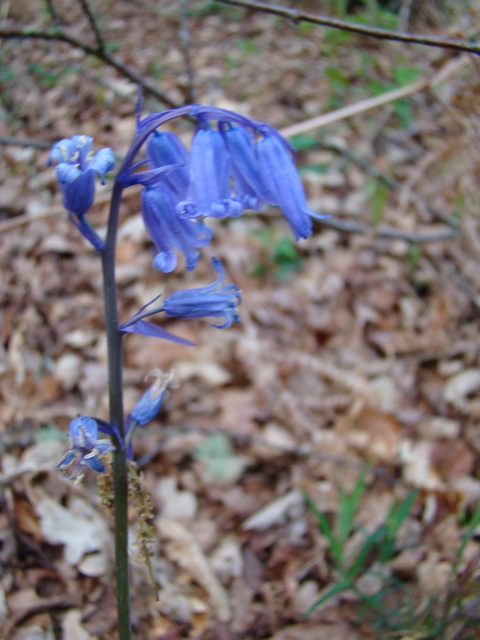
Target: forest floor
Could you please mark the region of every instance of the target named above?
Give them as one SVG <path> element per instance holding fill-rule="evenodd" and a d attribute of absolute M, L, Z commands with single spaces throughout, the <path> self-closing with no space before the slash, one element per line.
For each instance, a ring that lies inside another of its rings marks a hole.
<path fill-rule="evenodd" d="M 314 223 L 314 235 L 296 245 L 277 209 L 214 223 L 215 239 L 191 274 L 180 268 L 167 280 L 151 267 L 150 241 L 141 223 L 139 190 L 128 190 L 122 205 L 117 255 L 120 310 L 125 319 L 157 294 L 202 285 L 215 279 L 208 256 L 222 257 L 228 277 L 242 289 L 241 324 L 219 331 L 206 322 L 169 320 L 161 326 L 196 343 L 194 348 L 130 334 L 125 340 L 125 406 L 130 411 L 147 386 L 145 375 L 154 369 L 173 370 L 176 382 L 158 418 L 135 437 L 135 457 L 153 501 L 151 573 L 134 557 L 141 499 L 133 495 L 130 510 L 132 549 L 132 611 L 135 639 L 337 640 L 435 638 L 454 640 L 480 638 L 480 339 L 480 80 L 478 58 L 448 50 L 376 40 L 209 2 L 190 1 L 190 51 L 197 102 L 235 110 L 282 129 L 425 78 L 424 90 L 323 127 L 305 125 L 292 140 L 311 209 L 332 216 Z M 68 446 L 68 425 L 79 413 L 108 419 L 107 377 L 100 262 L 64 213 L 54 168 L 45 166 L 49 149 L 5 143 L 0 148 L 0 455 L 0 621 L 7 640 L 108 640 L 116 637 L 112 518 L 100 500 L 94 474 L 74 485 L 55 468 Z M 80 133 L 95 137 L 95 149 L 108 145 L 121 158 L 134 136 L 136 87 L 117 71 L 63 42 L 4 39 L 0 53 L 0 134 L 49 143 Z M 190 90 L 180 35 L 180 2 L 91 1 L 113 54 L 153 82 L 175 102 L 184 103 Z M 479 40 L 480 8 L 473 1 L 452 13 L 431 8 L 435 3 L 413 2 L 409 25 L 415 32 Z M 41 2 L 2 3 L 2 25 L 48 25 L 50 18 Z M 88 43 L 94 41 L 79 1 L 55 1 L 63 29 Z M 346 18 L 401 28 L 400 18 L 371 4 Z M 89 219 L 96 228 L 105 227 L 111 181 L 99 190 Z M 327 12 L 334 2 L 296 2 L 306 10 Z M 165 108 L 146 94 L 143 113 Z M 188 121 L 174 128 L 187 141 L 194 131 Z"/>

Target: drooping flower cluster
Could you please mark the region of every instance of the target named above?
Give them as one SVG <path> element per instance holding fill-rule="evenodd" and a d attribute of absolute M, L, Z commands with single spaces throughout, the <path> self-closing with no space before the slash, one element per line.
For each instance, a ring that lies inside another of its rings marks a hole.
<path fill-rule="evenodd" d="M 98 252 L 110 257 L 116 229 L 122 189 L 134 184 L 142 185 L 141 199 L 142 215 L 146 229 L 156 249 L 152 266 L 165 273 L 174 271 L 180 253 L 184 255 L 187 269 L 194 270 L 199 258 L 199 250 L 210 242 L 213 231 L 204 223 L 207 218 L 239 217 L 247 209 L 260 210 L 267 205 L 279 206 L 288 222 L 296 240 L 308 237 L 312 231 L 312 218 L 323 218 L 308 207 L 304 190 L 294 164 L 294 150 L 276 130 L 265 124 L 223 109 L 195 105 L 153 114 L 141 120 L 138 107 L 136 136 L 123 161 L 115 183 L 110 214 L 109 234 L 105 243 L 88 222 L 86 215 L 94 200 L 95 182 L 97 174 L 104 181 L 106 173 L 114 169 L 115 159 L 112 150 L 106 147 L 93 155 L 91 137 L 79 136 L 57 142 L 49 155 L 48 163 L 57 162 L 56 170 L 66 208 L 73 222 Z M 145 318 L 160 312 L 175 318 L 215 318 L 220 321 L 212 326 L 222 329 L 239 322 L 238 306 L 241 300 L 240 291 L 234 284 L 222 284 L 224 273 L 221 261 L 215 258 L 211 261 L 219 277 L 209 285 L 175 292 L 154 308 L 150 307 L 160 296 L 140 309 L 131 319 L 116 328 L 123 333 L 131 332 L 163 338 L 191 346 L 191 341 L 173 335 Z M 111 435 L 130 458 L 132 450 L 131 440 L 135 427 L 147 424 L 158 413 L 172 380 L 171 375 L 156 371 L 156 379 L 127 417 L 125 434 L 121 436 L 116 427 L 96 418 L 80 416 L 70 424 L 70 447 L 58 466 L 63 469 L 73 465 L 73 477 L 80 479 L 86 466 L 97 472 L 106 472 L 101 457 L 115 449 L 111 443 L 98 437 L 99 431 Z M 181 115 L 195 118 L 198 124 L 189 152 L 176 134 L 158 128 Z M 138 155 L 145 144 L 145 159 L 139 161 Z"/>
<path fill-rule="evenodd" d="M 199 256 L 199 249 L 211 242 L 212 230 L 203 222 L 207 218 L 238 217 L 247 209 L 260 210 L 267 204 L 278 206 L 284 214 L 297 240 L 308 237 L 312 231 L 312 217 L 323 218 L 308 207 L 302 184 L 294 164 L 294 150 L 276 130 L 265 124 L 223 109 L 195 105 L 151 115 L 142 120 L 138 116 L 137 137 L 126 157 L 117 180 L 125 186 L 142 183 L 142 215 L 147 230 L 156 248 L 153 266 L 163 272 L 171 272 L 177 265 L 177 251 L 184 255 L 188 270 L 195 269 Z M 64 204 L 78 228 L 99 251 L 103 250 L 103 244 L 84 216 L 93 203 L 95 175 L 100 175 L 102 181 L 115 164 L 114 153 L 107 147 L 92 155 L 92 138 L 75 135 L 71 140 L 65 139 L 55 144 L 47 162 L 57 161 L 57 174 L 62 190 Z M 175 133 L 157 130 L 162 124 L 184 115 L 197 118 L 198 124 L 189 152 Z M 146 141 L 146 159 L 139 162 L 136 155 Z M 137 171 L 146 164 L 147 170 Z"/>
<path fill-rule="evenodd" d="M 184 254 L 188 270 L 195 268 L 199 255 L 198 249 L 210 242 L 211 231 L 202 221 L 207 218 L 238 217 L 247 209 L 259 210 L 268 204 L 279 206 L 290 225 L 296 239 L 309 237 L 312 230 L 311 217 L 321 218 L 308 207 L 304 191 L 293 161 L 293 149 L 277 131 L 267 125 L 222 109 L 193 106 L 191 113 L 199 120 L 189 153 L 175 133 L 154 131 L 148 139 L 146 157 L 149 170 L 136 174 L 137 164 L 119 178 L 126 184 L 141 183 L 145 185 L 142 195 L 142 214 L 147 229 L 157 249 L 153 265 L 163 272 L 171 272 L 177 264 L 177 250 Z"/>

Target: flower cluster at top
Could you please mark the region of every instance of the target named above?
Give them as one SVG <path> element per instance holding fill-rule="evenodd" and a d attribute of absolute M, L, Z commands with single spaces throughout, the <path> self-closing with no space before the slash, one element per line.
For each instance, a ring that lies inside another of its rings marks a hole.
<path fill-rule="evenodd" d="M 223 109 L 193 105 L 154 114 L 141 119 L 138 104 L 136 135 L 121 165 L 113 188 L 107 237 L 104 241 L 88 221 L 87 214 L 94 201 L 96 175 L 104 182 L 106 174 L 115 167 L 115 158 L 110 148 L 104 148 L 93 155 L 91 138 L 79 135 L 55 143 L 48 159 L 49 164 L 55 161 L 64 204 L 72 221 L 84 236 L 105 259 L 113 255 L 122 190 L 134 184 L 142 185 L 141 197 L 143 222 L 155 247 L 153 266 L 164 273 L 172 272 L 177 265 L 178 253 L 183 254 L 188 270 L 194 269 L 199 259 L 199 250 L 211 241 L 212 231 L 205 222 L 208 218 L 238 217 L 247 209 L 260 210 L 267 205 L 275 205 L 281 209 L 296 239 L 308 237 L 312 231 L 312 217 L 323 218 L 310 209 L 295 165 L 293 148 L 276 130 L 265 124 Z M 173 335 L 158 325 L 144 319 L 162 311 L 167 317 L 188 318 L 212 317 L 219 321 L 211 326 L 223 329 L 239 321 L 238 306 L 241 300 L 240 291 L 234 284 L 223 284 L 224 271 L 220 260 L 214 258 L 212 262 L 218 276 L 214 282 L 202 287 L 175 292 L 156 306 L 151 306 L 161 295 L 143 307 L 129 320 L 116 327 L 122 333 L 131 332 L 163 338 L 190 345 L 190 341 Z M 98 437 L 99 431 L 109 435 L 131 456 L 131 440 L 134 430 L 152 420 L 160 409 L 167 390 L 172 384 L 171 375 L 154 371 L 155 381 L 127 417 L 125 434 L 121 435 L 115 426 L 93 417 L 80 416 L 70 424 L 70 448 L 58 466 L 63 469 L 73 466 L 73 476 L 80 480 L 86 466 L 99 473 L 106 470 L 101 458 L 115 449 L 109 441 Z M 158 129 L 167 122 L 183 116 L 196 119 L 197 127 L 189 152 L 175 133 Z M 141 149 L 145 144 L 145 157 L 139 160 Z"/>
<path fill-rule="evenodd" d="M 303 187 L 295 167 L 293 148 L 275 129 L 265 124 L 227 110 L 196 105 L 158 113 L 138 120 L 136 138 L 121 167 L 117 180 L 124 187 L 134 184 L 142 184 L 142 215 L 147 230 L 156 248 L 153 264 L 158 270 L 169 273 L 177 266 L 177 251 L 184 255 L 188 270 L 195 269 L 199 256 L 199 249 L 208 244 L 213 232 L 203 221 L 208 218 L 239 217 L 246 209 L 261 210 L 266 204 L 278 206 L 284 214 L 297 240 L 308 237 L 312 230 L 311 217 L 322 218 L 308 207 Z M 98 250 L 102 250 L 102 243 L 85 220 L 85 215 L 93 202 L 95 172 L 103 178 L 115 165 L 111 149 L 105 148 L 92 157 L 91 139 L 84 136 L 75 136 L 70 140 L 62 140 L 55 144 L 48 161 L 57 160 L 57 175 L 62 189 L 64 204 L 77 226 Z M 196 118 L 198 124 L 189 152 L 175 133 L 157 130 L 164 123 L 184 115 Z M 146 141 L 146 159 L 138 161 L 138 152 Z"/>

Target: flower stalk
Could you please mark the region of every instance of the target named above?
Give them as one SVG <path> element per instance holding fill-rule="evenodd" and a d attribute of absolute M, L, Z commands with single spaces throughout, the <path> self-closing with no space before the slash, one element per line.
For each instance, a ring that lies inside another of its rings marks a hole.
<path fill-rule="evenodd" d="M 110 424 L 116 426 L 112 438 L 115 447 L 113 463 L 115 542 L 115 555 L 118 625 L 118 640 L 131 640 L 128 546 L 128 485 L 126 455 L 124 443 L 125 432 L 123 406 L 123 357 L 122 334 L 119 329 L 116 284 L 115 279 L 115 253 L 119 211 L 123 188 L 117 179 L 113 190 L 108 223 L 107 235 L 102 253 L 102 263 L 107 353 L 110 415 Z"/>
<path fill-rule="evenodd" d="M 213 232 L 203 221 L 207 218 L 237 217 L 247 209 L 259 210 L 268 203 L 280 207 L 296 239 L 308 237 L 312 231 L 311 217 L 321 217 L 310 210 L 294 162 L 294 153 L 287 141 L 268 125 L 222 109 L 197 105 L 183 107 L 141 118 L 139 104 L 137 110 L 137 132 L 117 174 L 113 189 L 105 242 L 100 238 L 86 217 L 94 199 L 95 180 L 98 175 L 103 180 L 114 164 L 113 152 L 106 147 L 93 155 L 90 138 L 79 136 L 58 141 L 49 157 L 49 162 L 55 161 L 64 204 L 72 221 L 101 257 L 107 345 L 109 405 L 109 421 L 81 415 L 70 424 L 70 447 L 59 465 L 63 470 L 73 464 L 79 480 L 86 467 L 100 474 L 107 471 L 100 457 L 113 450 L 113 475 L 118 633 L 119 640 L 131 640 L 128 538 L 128 510 L 129 462 L 133 456 L 132 438 L 137 427 L 142 427 L 155 418 L 172 383 L 172 375 L 154 370 L 155 381 L 128 415 L 124 416 L 123 395 L 123 334 L 132 333 L 170 340 L 185 345 L 193 345 L 191 341 L 171 334 L 159 325 L 145 320 L 152 315 L 162 312 L 166 317 L 191 319 L 214 318 L 213 328 L 224 329 L 239 322 L 240 289 L 233 283 L 223 284 L 224 271 L 220 259 L 211 259 L 218 278 L 205 286 L 177 291 L 166 298 L 159 296 L 143 307 L 129 320 L 120 325 L 115 277 L 115 254 L 122 190 L 133 184 L 142 184 L 142 214 L 145 226 L 155 247 L 153 267 L 166 274 L 176 269 L 178 254 L 183 254 L 187 269 L 194 270 L 200 255 L 200 249 L 209 243 Z M 159 126 L 182 115 L 197 118 L 199 124 L 189 152 L 175 134 L 156 132 Z M 137 155 L 145 143 L 147 159 L 138 161 Z M 111 436 L 111 442 L 98 437 L 98 431 Z M 139 515 L 140 519 L 152 517 L 149 511 Z M 161 297 L 161 304 L 153 305 Z"/>

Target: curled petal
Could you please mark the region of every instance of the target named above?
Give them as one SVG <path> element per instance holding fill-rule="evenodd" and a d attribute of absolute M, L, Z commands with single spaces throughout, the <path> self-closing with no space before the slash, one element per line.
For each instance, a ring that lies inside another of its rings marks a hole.
<path fill-rule="evenodd" d="M 105 473 L 106 469 L 104 465 L 99 458 L 98 454 L 92 452 L 89 454 L 85 455 L 83 459 L 83 463 L 97 473 Z"/>
<path fill-rule="evenodd" d="M 68 467 L 75 460 L 77 456 L 75 452 L 69 449 L 61 460 L 57 465 L 58 468 L 63 469 Z"/>
<path fill-rule="evenodd" d="M 105 185 L 105 175 L 109 172 L 114 169 L 116 162 L 114 154 L 110 148 L 103 148 L 97 152 L 91 161 L 88 165 L 88 169 L 96 172 L 101 178 L 101 183 Z"/>

